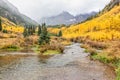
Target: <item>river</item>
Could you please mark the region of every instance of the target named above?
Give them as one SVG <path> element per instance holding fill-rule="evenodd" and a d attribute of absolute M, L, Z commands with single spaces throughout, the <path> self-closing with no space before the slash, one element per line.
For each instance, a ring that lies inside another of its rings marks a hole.
<path fill-rule="evenodd" d="M 31 53 L 29 54 L 31 55 L 27 55 L 30 53 L 20 53 L 17 52 L 0 54 L 0 80 L 115 80 L 115 74 L 113 70 L 108 66 L 107 66 L 104 64 L 97 61 L 93 61 L 88 58 L 89 54 L 85 53 L 83 48 L 80 48 L 80 44 L 76 43 L 66 47 L 64 51 L 64 54 L 61 54 L 50 57 L 43 57 L 33 54 L 35 53 Z"/>

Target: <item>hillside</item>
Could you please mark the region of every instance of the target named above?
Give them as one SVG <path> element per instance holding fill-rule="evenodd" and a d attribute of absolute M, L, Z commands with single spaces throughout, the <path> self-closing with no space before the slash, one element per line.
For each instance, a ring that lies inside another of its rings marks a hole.
<path fill-rule="evenodd" d="M 87 21 L 84 23 L 76 25 L 72 25 L 68 28 L 62 30 L 63 32 L 63 37 L 68 38 L 84 37 L 88 37 L 93 40 L 110 40 L 114 38 L 115 39 L 120 39 L 120 31 L 119 33 L 120 29 L 120 7 L 119 5 L 115 5 L 112 9 L 106 12 L 104 12 L 104 14 L 98 17 L 91 20 Z M 53 32 L 55 31 L 54 29 Z"/>
<path fill-rule="evenodd" d="M 16 24 L 22 25 L 29 24 L 36 25 L 37 23 L 33 20 L 23 14 L 21 14 L 17 8 L 9 2 L 6 0 L 0 0 L 0 16 L 4 17 L 13 22 Z"/>
<path fill-rule="evenodd" d="M 10 21 L 6 18 L 1 17 L 2 21 L 3 31 L 6 30 L 9 32 L 18 33 L 22 33 L 24 29 L 24 27 L 19 25 L 17 25 L 14 23 Z"/>

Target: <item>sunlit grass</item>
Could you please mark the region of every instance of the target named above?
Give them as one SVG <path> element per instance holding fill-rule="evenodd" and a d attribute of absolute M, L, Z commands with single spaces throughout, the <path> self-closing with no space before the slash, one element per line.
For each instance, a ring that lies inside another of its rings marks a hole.
<path fill-rule="evenodd" d="M 60 54 L 60 51 L 56 50 L 48 50 L 44 52 L 43 55 L 51 55 Z"/>

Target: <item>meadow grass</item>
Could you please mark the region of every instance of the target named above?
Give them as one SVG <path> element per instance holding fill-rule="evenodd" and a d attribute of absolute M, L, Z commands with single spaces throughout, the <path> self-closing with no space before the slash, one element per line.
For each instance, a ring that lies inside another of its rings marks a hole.
<path fill-rule="evenodd" d="M 60 54 L 61 52 L 57 50 L 48 50 L 44 52 L 43 55 L 51 55 Z"/>

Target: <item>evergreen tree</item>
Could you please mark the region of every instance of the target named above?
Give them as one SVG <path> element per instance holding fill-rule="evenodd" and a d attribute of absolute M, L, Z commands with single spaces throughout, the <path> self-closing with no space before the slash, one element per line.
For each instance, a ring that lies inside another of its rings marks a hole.
<path fill-rule="evenodd" d="M 29 29 L 30 27 L 30 35 L 33 35 L 33 29 L 31 25 L 30 25 Z"/>
<path fill-rule="evenodd" d="M 30 31 L 31 29 L 31 34 L 32 36 L 35 32 L 35 26 L 31 25 Z"/>
<path fill-rule="evenodd" d="M 0 31 L 2 31 L 2 21 L 0 17 Z"/>
<path fill-rule="evenodd" d="M 23 36 L 26 37 L 28 36 L 28 31 L 26 27 L 24 29 Z"/>
<path fill-rule="evenodd" d="M 47 26 L 45 25 L 47 24 L 43 23 L 41 29 L 42 30 Z"/>
<path fill-rule="evenodd" d="M 42 24 L 43 28 L 46 27 L 46 23 L 44 23 Z"/>
<path fill-rule="evenodd" d="M 37 32 L 36 31 L 36 27 L 34 25 L 33 27 L 33 33 Z"/>
<path fill-rule="evenodd" d="M 31 34 L 32 36 L 34 32 L 33 27 L 31 24 Z"/>
<path fill-rule="evenodd" d="M 31 28 L 32 27 L 28 26 L 28 35 L 31 35 Z"/>
<path fill-rule="evenodd" d="M 48 44 L 50 41 L 50 35 L 49 37 L 47 29 L 45 25 L 46 24 L 42 24 L 42 31 L 39 38 L 39 44 L 41 45 Z"/>
<path fill-rule="evenodd" d="M 42 30 L 41 31 L 41 26 L 39 24 L 38 29 L 38 36 L 41 34 Z"/>
<path fill-rule="evenodd" d="M 58 34 L 58 37 L 61 37 L 62 35 L 62 31 L 60 30 Z"/>
<path fill-rule="evenodd" d="M 33 35 L 35 33 L 35 29 L 36 29 L 34 26 L 30 25 L 25 28 L 27 28 L 28 36 Z"/>

